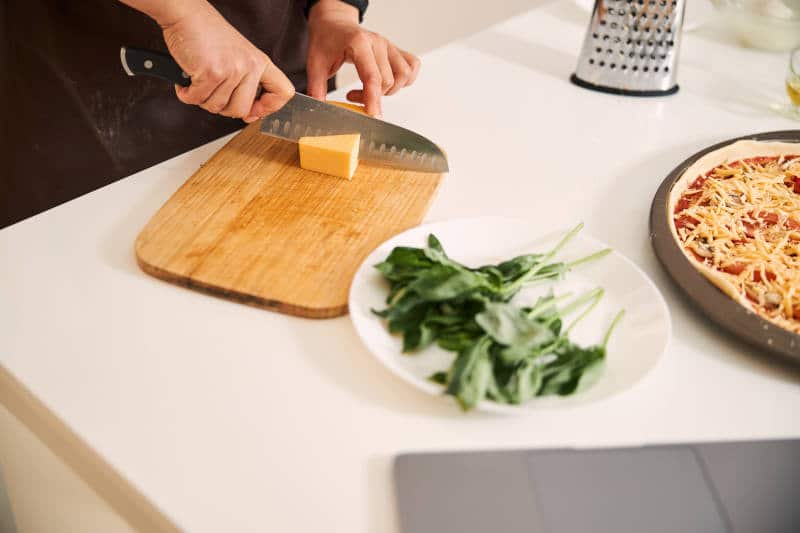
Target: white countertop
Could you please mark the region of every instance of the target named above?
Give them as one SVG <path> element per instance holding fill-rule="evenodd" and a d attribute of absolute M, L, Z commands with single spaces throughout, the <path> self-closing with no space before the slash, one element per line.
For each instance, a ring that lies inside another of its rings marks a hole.
<path fill-rule="evenodd" d="M 683 159 L 709 144 L 748 133 L 800 127 L 765 110 L 771 100 L 781 100 L 786 57 L 735 48 L 710 30 L 684 34 L 677 95 L 659 99 L 624 98 L 586 91 L 569 84 L 588 16 L 568 1 L 542 5 L 499 26 L 426 55 L 418 85 L 386 101 L 385 117 L 419 131 L 446 147 L 452 167 L 429 214 L 428 220 L 487 214 L 530 216 L 532 233 L 586 221 L 587 231 L 633 259 L 656 281 L 671 309 L 674 331 L 669 349 L 654 370 L 632 389 L 604 401 L 570 409 L 547 409 L 522 417 L 463 415 L 449 401 L 424 395 L 392 376 L 364 350 L 347 318 L 322 321 L 298 319 L 216 299 L 147 277 L 135 265 L 132 242 L 145 223 L 194 170 L 225 142 L 224 138 L 0 231 L 0 365 L 179 528 L 194 532 L 304 531 L 397 532 L 390 467 L 393 455 L 409 450 L 633 444 L 691 440 L 800 437 L 800 375 L 721 332 L 692 309 L 661 270 L 647 240 L 650 200 L 665 175 Z"/>

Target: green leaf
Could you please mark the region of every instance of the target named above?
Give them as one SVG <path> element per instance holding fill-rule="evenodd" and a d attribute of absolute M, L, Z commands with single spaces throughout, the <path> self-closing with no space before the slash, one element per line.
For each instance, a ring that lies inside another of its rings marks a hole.
<path fill-rule="evenodd" d="M 433 262 L 427 257 L 422 249 L 406 247 L 395 247 L 387 258 L 381 263 L 375 265 L 375 268 L 382 273 L 385 278 L 391 281 L 399 281 L 412 279 L 418 274 L 433 265 Z"/>
<path fill-rule="evenodd" d="M 436 269 L 431 269 L 430 273 L 417 279 L 409 285 L 409 290 L 413 291 L 425 300 L 438 302 L 462 297 L 479 289 L 484 286 L 483 279 L 477 274 L 467 271 L 461 271 L 445 267 L 440 267 Z"/>
<path fill-rule="evenodd" d="M 554 338 L 553 332 L 546 326 L 527 317 L 521 308 L 506 303 L 486 303 L 484 311 L 475 316 L 475 321 L 498 343 L 520 349 L 525 349 L 544 344 L 550 341 Z"/>
<path fill-rule="evenodd" d="M 589 387 L 591 379 L 599 374 L 605 355 L 605 349 L 601 346 L 593 346 L 586 349 L 568 342 L 559 351 L 557 360 L 551 364 L 544 370 L 545 374 L 541 395 L 550 394 L 567 395 L 575 393 L 581 383 L 581 378 L 585 371 L 592 369 L 592 375 L 587 376 L 587 381 L 584 387 Z"/>
<path fill-rule="evenodd" d="M 497 367 L 495 367 L 490 375 L 486 393 L 486 397 L 498 403 L 506 404 L 511 403 L 511 400 L 498 382 L 496 373 L 495 372 Z"/>
<path fill-rule="evenodd" d="M 429 376 L 429 380 L 440 385 L 446 385 L 447 381 L 447 372 L 439 371 Z"/>
<path fill-rule="evenodd" d="M 538 299 L 531 308 L 519 308 L 509 302 L 524 285 L 538 281 L 560 278 L 572 267 L 601 257 L 610 251 L 604 250 L 567 264 L 551 260 L 580 229 L 580 225 L 571 231 L 548 253 L 522 255 L 496 265 L 469 268 L 449 258 L 439 240 L 430 234 L 425 248 L 395 247 L 384 262 L 375 266 L 389 283 L 386 309 L 372 312 L 386 320 L 389 332 L 402 334 L 404 352 L 416 352 L 434 343 L 457 354 L 449 370 L 435 373 L 430 379 L 445 386 L 447 393 L 454 396 L 463 409 L 468 410 L 485 398 L 502 403 L 521 403 L 538 394 L 572 394 L 590 386 L 602 372 L 608 340 L 621 315 L 617 316 L 606 333 L 601 345 L 584 348 L 569 342 L 568 335 L 572 327 L 592 310 L 602 295 L 602 288 L 587 292 L 560 309 L 557 305 L 569 295 L 554 296 L 552 292 Z M 563 327 L 563 317 L 575 311 L 581 311 L 568 327 Z"/>
<path fill-rule="evenodd" d="M 481 336 L 482 332 L 476 332 L 465 329 L 455 329 L 457 330 L 442 331 L 437 340 L 437 344 L 443 349 L 455 352 L 460 352 L 470 347 L 476 343 L 477 339 Z"/>
<path fill-rule="evenodd" d="M 482 337 L 469 348 L 460 352 L 449 372 L 446 393 L 455 396 L 462 409 L 466 411 L 472 408 L 485 397 L 489 384 L 492 371 L 492 366 L 489 358 L 488 349 L 491 342 L 488 337 Z"/>
<path fill-rule="evenodd" d="M 527 273 L 534 267 L 539 264 L 543 256 L 542 254 L 526 254 L 503 262 L 497 265 L 497 268 L 500 272 L 506 281 L 513 281 L 522 275 Z"/>
<path fill-rule="evenodd" d="M 467 269 L 464 266 L 450 259 L 445 252 L 439 240 L 432 233 L 428 237 L 428 242 L 427 246 L 423 251 L 424 255 L 431 261 L 442 265 L 454 267 L 458 269 Z"/>
<path fill-rule="evenodd" d="M 534 360 L 528 360 L 519 365 L 509 379 L 506 386 L 506 393 L 511 399 L 511 403 L 519 404 L 527 401 L 536 396 L 542 384 L 542 373 L 540 365 Z"/>

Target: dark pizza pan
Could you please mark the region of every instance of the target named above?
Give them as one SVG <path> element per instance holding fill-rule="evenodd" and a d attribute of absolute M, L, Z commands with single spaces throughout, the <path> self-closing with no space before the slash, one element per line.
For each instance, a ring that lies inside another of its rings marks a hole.
<path fill-rule="evenodd" d="M 659 188 L 652 203 L 650 215 L 650 239 L 655 252 L 663 267 L 690 300 L 710 319 L 736 337 L 766 352 L 786 358 L 795 363 L 800 363 L 800 336 L 769 322 L 738 303 L 718 288 L 693 266 L 675 241 L 670 229 L 671 217 L 667 211 L 670 194 L 675 183 L 692 164 L 706 154 L 740 140 L 791 142 L 800 143 L 800 129 L 761 133 L 732 139 L 711 146 L 693 155 L 681 163 L 668 175 Z"/>

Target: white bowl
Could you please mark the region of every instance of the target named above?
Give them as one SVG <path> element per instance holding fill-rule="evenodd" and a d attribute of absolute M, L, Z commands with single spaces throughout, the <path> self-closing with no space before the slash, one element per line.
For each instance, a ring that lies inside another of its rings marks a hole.
<path fill-rule="evenodd" d="M 787 51 L 800 46 L 800 0 L 711 0 L 726 22 L 745 46 L 771 51 Z"/>

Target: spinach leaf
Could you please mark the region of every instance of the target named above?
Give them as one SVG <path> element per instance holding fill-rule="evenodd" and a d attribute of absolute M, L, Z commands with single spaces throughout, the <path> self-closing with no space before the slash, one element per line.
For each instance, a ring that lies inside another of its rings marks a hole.
<path fill-rule="evenodd" d="M 527 317 L 523 310 L 511 304 L 490 302 L 486 304 L 484 310 L 475 316 L 475 320 L 494 341 L 500 344 L 517 348 L 529 348 L 543 344 L 552 340 L 554 336 L 551 330 L 546 326 Z"/>
<path fill-rule="evenodd" d="M 485 335 L 471 346 L 461 351 L 456 358 L 448 374 L 446 393 L 454 396 L 464 411 L 469 410 L 485 397 L 489 385 L 492 369 L 488 351 L 491 341 Z"/>
<path fill-rule="evenodd" d="M 518 307 L 510 301 L 524 285 L 539 281 L 562 278 L 571 268 L 604 256 L 608 249 L 568 263 L 552 261 L 556 255 L 583 226 L 579 225 L 571 231 L 549 252 L 522 255 L 498 264 L 470 268 L 450 258 L 437 238 L 429 234 L 426 248 L 396 247 L 384 261 L 375 266 L 390 285 L 385 309 L 372 312 L 386 321 L 389 331 L 403 336 L 403 353 L 419 352 L 433 343 L 457 354 L 449 370 L 435 373 L 429 379 L 444 386 L 446 393 L 453 396 L 464 410 L 471 409 L 484 398 L 501 403 L 522 403 L 537 395 L 552 394 L 572 394 L 589 386 L 602 371 L 608 339 L 621 314 L 616 317 L 601 344 L 584 348 L 568 340 L 571 329 L 596 306 L 603 294 L 602 288 L 589 291 L 562 306 L 570 294 L 554 295 L 552 291 L 539 298 L 531 307 Z M 578 315 L 565 327 L 565 317 L 577 311 Z"/>

